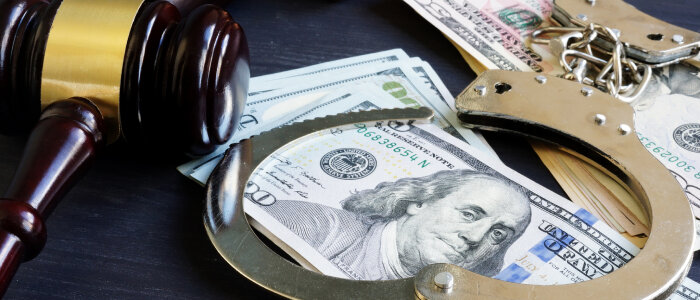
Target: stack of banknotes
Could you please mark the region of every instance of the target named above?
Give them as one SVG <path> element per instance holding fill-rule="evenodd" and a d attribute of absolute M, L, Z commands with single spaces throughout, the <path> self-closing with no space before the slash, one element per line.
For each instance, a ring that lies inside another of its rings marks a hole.
<path fill-rule="evenodd" d="M 410 58 L 402 49 L 397 49 L 329 62 L 294 70 L 252 78 L 250 84 L 250 91 L 247 104 L 239 127 L 231 142 L 233 143 L 268 130 L 293 123 L 343 112 L 387 108 L 427 106 L 436 112 L 435 124 L 447 132 L 482 151 L 494 154 L 481 135 L 462 127 L 454 112 L 454 98 L 429 64 L 416 57 Z M 178 167 L 180 172 L 203 185 L 229 146 L 225 145 L 211 154 Z"/>
<path fill-rule="evenodd" d="M 556 57 L 551 54 L 547 46 L 531 43 L 530 35 L 535 29 L 551 25 L 550 18 L 554 4 L 549 0 L 520 1 L 516 0 L 403 0 L 413 9 L 450 39 L 474 71 L 478 73 L 491 69 L 544 72 L 548 74 L 559 75 L 564 73 Z M 635 110 L 635 129 L 643 145 L 673 173 L 686 192 L 695 215 L 700 218 L 700 119 L 700 63 L 696 59 L 654 70 L 649 88 L 632 104 Z M 648 233 L 649 223 L 638 204 L 627 191 L 614 180 L 590 165 L 559 149 L 543 144 L 535 144 L 534 149 L 572 200 L 598 217 L 637 244 L 643 244 Z M 700 222 L 696 229 L 700 235 Z"/>
<path fill-rule="evenodd" d="M 479 134 L 462 127 L 455 117 L 453 97 L 428 63 L 397 49 L 317 65 L 252 79 L 249 100 L 233 143 L 296 122 L 353 111 L 424 106 L 432 108 L 436 114 L 434 122 L 425 124 L 388 121 L 369 124 L 357 124 L 318 132 L 275 153 L 257 169 L 246 187 L 244 208 L 253 226 L 287 253 L 302 266 L 328 275 L 359 280 L 387 280 L 414 276 L 421 268 L 434 263 L 452 263 L 483 275 L 511 282 L 542 285 L 575 283 L 603 276 L 621 267 L 639 253 L 639 247 L 587 210 L 552 192 L 510 169 L 500 161 Z M 223 147 L 211 155 L 197 159 L 178 168 L 181 172 L 203 185 L 227 147 Z M 700 286 L 687 278 L 672 297 L 698 297 Z"/>

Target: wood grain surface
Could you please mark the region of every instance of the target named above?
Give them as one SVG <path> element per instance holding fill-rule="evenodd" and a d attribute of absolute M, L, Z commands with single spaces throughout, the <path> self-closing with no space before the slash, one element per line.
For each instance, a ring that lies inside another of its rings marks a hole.
<path fill-rule="evenodd" d="M 201 213 L 205 190 L 176 172 L 175 166 L 188 160 L 185 156 L 169 156 L 139 153 L 121 142 L 105 149 L 86 176 L 65 198 L 47 221 L 48 243 L 39 257 L 22 265 L 6 295 L 6 299 L 131 299 L 154 298 L 189 299 L 273 298 L 270 294 L 241 277 L 222 260 L 211 245 L 203 228 Z M 250 42 L 252 74 L 256 76 L 341 58 L 400 47 L 412 56 L 419 56 L 432 65 L 453 94 L 457 94 L 476 77 L 449 42 L 434 28 L 400 0 L 341 0 L 337 1 L 239 0 L 227 8 L 244 28 Z M 558 193 L 564 194 L 523 139 L 488 133 L 487 138 L 505 162 L 513 168 Z M 699 0 L 669 1 L 635 0 L 630 2 L 645 12 L 674 24 L 700 32 Z M 26 138 L 0 136 L 0 191 L 5 191 L 17 166 Z M 700 256 L 696 258 L 689 276 L 700 281 Z"/>

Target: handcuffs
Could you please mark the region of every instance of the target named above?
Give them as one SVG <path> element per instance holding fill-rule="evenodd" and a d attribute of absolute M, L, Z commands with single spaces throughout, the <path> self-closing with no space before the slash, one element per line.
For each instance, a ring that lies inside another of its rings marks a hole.
<path fill-rule="evenodd" d="M 620 269 L 603 277 L 574 284 L 546 286 L 516 284 L 482 276 L 450 264 L 436 264 L 425 267 L 415 277 L 388 281 L 357 281 L 327 276 L 299 267 L 271 251 L 253 232 L 243 210 L 243 193 L 249 178 L 265 159 L 275 152 L 318 131 L 347 125 L 385 120 L 414 121 L 429 121 L 433 114 L 428 108 L 383 110 L 350 113 L 302 122 L 264 133 L 233 145 L 209 178 L 204 213 L 204 222 L 208 235 L 218 251 L 235 270 L 253 282 L 281 296 L 300 299 L 347 298 L 399 299 L 404 298 L 435 299 L 663 299 L 670 296 L 687 274 L 693 257 L 692 245 L 695 239 L 694 218 L 685 194 L 669 171 L 643 147 L 634 133 L 634 110 L 627 104 L 602 91 L 560 77 L 507 71 L 487 71 L 478 77 L 456 100 L 459 119 L 470 127 L 515 133 L 543 140 L 574 151 L 582 158 L 600 167 L 629 188 L 629 192 L 639 200 L 652 223 L 649 238 L 642 252 Z M 611 53 L 620 53 L 621 44 L 630 58 L 652 65 L 697 54 L 700 37 L 685 32 L 684 37 L 687 44 L 671 51 L 648 48 L 624 41 L 624 33 L 616 43 L 588 43 L 583 49 L 613 47 Z M 574 11 L 584 4 L 607 8 L 606 4 L 582 0 L 558 1 L 555 16 L 572 19 L 564 11 Z M 621 57 L 613 58 L 603 77 L 615 81 L 622 76 Z M 447 290 L 438 288 L 435 283 L 436 276 L 446 270 L 454 276 L 454 286 Z M 607 88 L 622 90 L 622 85 L 615 82 L 602 88 L 608 92 Z M 590 11 L 580 10 L 592 20 L 595 15 Z M 542 89 L 546 89 L 548 98 L 540 97 Z M 583 76 L 590 79 L 589 84 L 595 85 L 595 79 Z M 621 32 L 626 28 L 620 24 Z"/>

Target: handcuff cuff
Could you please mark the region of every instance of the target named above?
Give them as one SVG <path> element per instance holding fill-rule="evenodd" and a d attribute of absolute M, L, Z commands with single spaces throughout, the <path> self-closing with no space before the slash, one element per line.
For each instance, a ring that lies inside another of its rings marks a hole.
<path fill-rule="evenodd" d="M 300 267 L 283 258 L 267 247 L 254 233 L 243 211 L 243 194 L 250 177 L 266 158 L 321 130 L 385 120 L 408 121 L 429 121 L 433 115 L 429 108 L 380 110 L 350 113 L 297 123 L 267 132 L 232 145 L 209 178 L 203 215 L 206 231 L 219 253 L 240 274 L 262 287 L 281 296 L 300 299 L 339 298 L 498 299 L 663 299 L 671 295 L 687 274 L 692 260 L 692 246 L 695 238 L 694 219 L 685 194 L 669 171 L 644 148 L 634 134 L 634 109 L 614 96 L 629 96 L 630 89 L 620 83 L 623 62 L 631 72 L 630 59 L 636 65 L 665 64 L 697 53 L 700 37 L 685 33 L 688 43 L 671 51 L 661 51 L 656 48 L 644 48 L 626 40 L 627 36 L 622 33 L 609 52 L 619 56 L 602 65 L 603 79 L 610 81 L 604 88 L 611 95 L 560 77 L 517 72 L 488 71 L 480 75 L 456 100 L 458 117 L 467 127 L 515 133 L 542 140 L 573 151 L 575 155 L 595 165 L 628 188 L 630 193 L 636 197 L 652 222 L 649 238 L 643 250 L 632 261 L 613 273 L 589 281 L 564 285 L 531 285 L 511 283 L 479 275 L 451 264 L 437 264 L 426 266 L 412 278 L 386 281 L 357 281 L 327 276 Z M 447 290 L 436 285 L 436 276 L 444 271 L 453 274 L 454 284 Z M 605 50 L 606 44 L 597 42 L 583 45 L 586 50 L 596 47 Z M 595 79 L 581 75 L 581 83 L 596 84 Z M 578 1 L 608 7 L 594 1 Z M 547 97 L 540 97 L 542 89 L 547 89 Z M 654 51 L 663 54 L 663 59 L 653 55 Z M 622 57 L 620 46 L 629 56 Z M 558 6 L 571 1 L 567 1 L 557 1 Z M 644 57 L 651 52 L 653 60 Z M 614 34 L 614 30 L 604 29 L 609 34 Z M 568 16 L 561 11 L 555 15 Z M 589 10 L 581 10 L 593 17 Z M 593 60 L 582 55 L 585 61 Z"/>

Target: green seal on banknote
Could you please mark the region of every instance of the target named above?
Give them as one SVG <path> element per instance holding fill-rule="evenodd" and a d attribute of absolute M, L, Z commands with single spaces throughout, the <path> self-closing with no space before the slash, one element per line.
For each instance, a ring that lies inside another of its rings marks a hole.
<path fill-rule="evenodd" d="M 498 14 L 500 20 L 506 24 L 510 26 L 518 29 L 522 31 L 526 31 L 538 28 L 542 24 L 543 20 L 535 13 L 531 11 L 525 9 L 519 8 L 506 8 L 499 11 Z"/>

